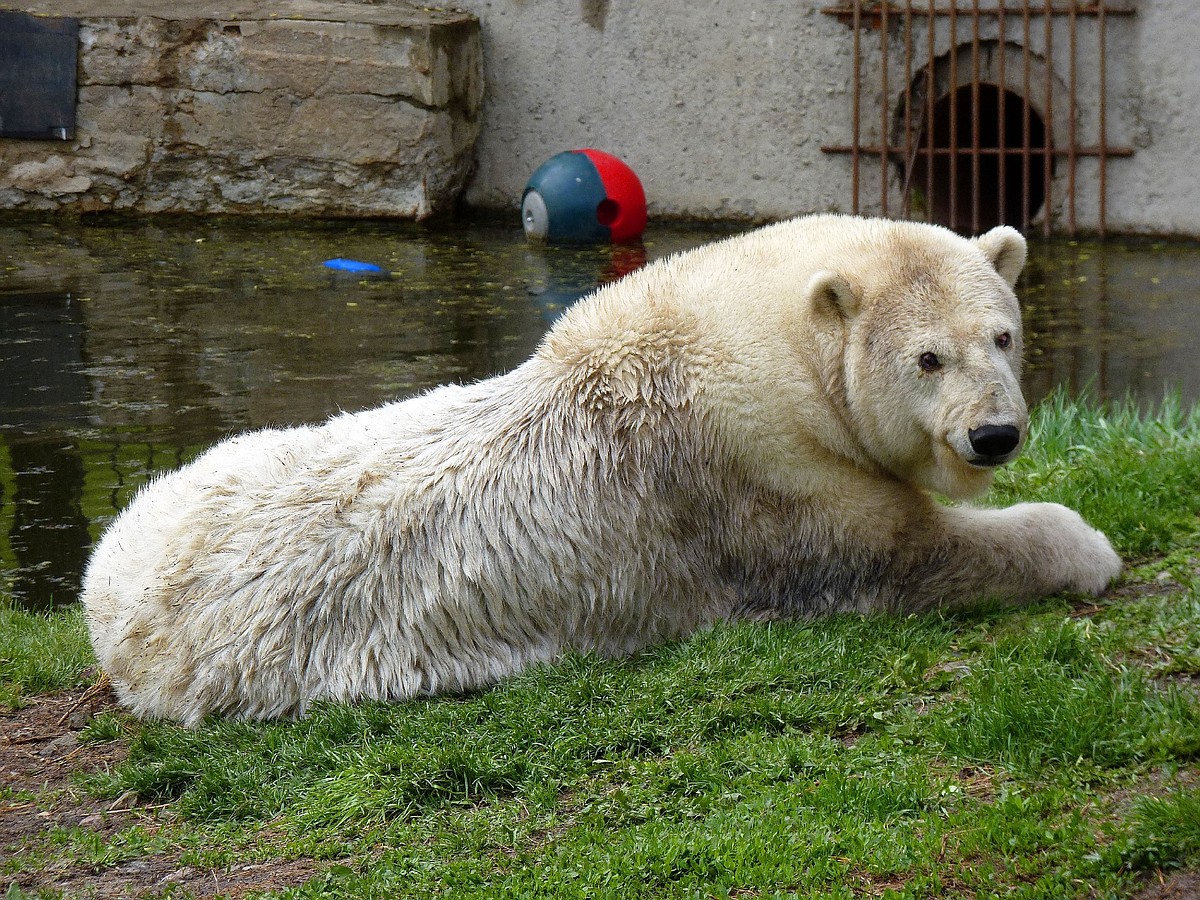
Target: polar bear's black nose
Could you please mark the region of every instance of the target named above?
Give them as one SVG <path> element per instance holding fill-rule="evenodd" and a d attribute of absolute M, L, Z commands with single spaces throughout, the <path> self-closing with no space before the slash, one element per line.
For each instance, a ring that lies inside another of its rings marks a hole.
<path fill-rule="evenodd" d="M 1016 427 L 1009 425 L 985 425 L 969 430 L 968 435 L 969 441 L 973 450 L 982 457 L 1000 457 L 1010 453 L 1017 447 L 1020 441 L 1020 432 Z"/>

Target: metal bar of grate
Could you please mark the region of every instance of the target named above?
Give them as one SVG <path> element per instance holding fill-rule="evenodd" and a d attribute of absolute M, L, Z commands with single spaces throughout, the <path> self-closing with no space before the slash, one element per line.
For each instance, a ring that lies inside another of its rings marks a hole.
<path fill-rule="evenodd" d="M 1068 16 L 1073 14 L 1088 16 L 1121 15 L 1130 16 L 1136 15 L 1136 9 L 1132 4 L 1084 3 L 1052 5 L 1051 14 L 1057 16 Z M 981 9 L 979 14 L 984 17 L 996 17 L 1019 14 L 1028 7 L 1028 2 L 1014 4 L 1005 3 Z M 927 8 L 914 8 L 915 13 L 933 18 L 960 14 L 957 4 L 931 5 Z M 822 8 L 823 13 L 848 21 L 852 15 L 854 6 L 861 6 L 862 0 L 852 0 L 849 4 L 843 3 Z M 889 6 L 894 13 L 899 7 L 893 2 L 879 5 L 867 11 L 866 22 L 876 28 L 883 6 Z"/>
<path fill-rule="evenodd" d="M 957 229 L 958 195 L 959 130 L 958 123 L 958 99 L 952 96 L 949 105 L 949 139 L 950 143 L 949 170 L 949 217 L 948 226 L 952 229 Z M 950 31 L 950 47 L 958 48 L 957 5 L 951 7 L 948 19 Z M 950 85 L 958 85 L 958 52 L 952 52 L 949 57 L 950 67 Z"/>
<path fill-rule="evenodd" d="M 890 120 L 888 99 L 890 95 L 888 81 L 888 41 L 884 39 L 880 41 L 881 51 L 881 64 L 880 68 L 882 85 L 881 90 L 881 95 L 884 101 L 881 105 L 881 134 L 888 135 Z M 880 177 L 881 189 L 881 214 L 886 217 L 888 213 L 888 159 L 882 155 L 880 159 L 881 167 Z M 888 31 L 888 5 L 884 4 L 880 10 L 881 33 L 885 35 Z"/>
<path fill-rule="evenodd" d="M 1002 222 L 1008 221 L 1007 198 L 1007 132 L 1006 113 L 1008 90 L 999 90 L 999 107 L 997 119 L 997 148 L 1001 157 L 997 167 L 998 218 Z M 1007 85 L 1006 60 L 1006 52 L 1001 52 L 997 54 L 998 70 L 998 83 L 1003 86 Z M 1005 7 L 1000 6 L 997 17 L 997 33 L 1003 38 L 1007 33 L 1007 27 Z"/>
<path fill-rule="evenodd" d="M 972 233 L 980 233 L 981 177 L 981 133 L 980 110 L 981 97 L 980 84 L 981 69 L 980 64 L 980 33 L 979 0 L 972 0 L 972 26 L 971 49 L 972 74 L 971 87 L 971 170 L 972 188 L 971 225 Z"/>
<path fill-rule="evenodd" d="M 934 218 L 932 202 L 934 196 L 935 146 L 933 137 L 935 132 L 936 116 L 935 102 L 937 94 L 935 77 L 936 69 L 935 43 L 932 31 L 932 16 L 934 8 L 934 0 L 929 0 L 930 20 L 930 32 L 928 38 L 928 62 L 926 84 L 926 111 L 927 117 L 926 144 L 928 151 L 926 158 L 926 191 L 925 196 L 926 220 L 932 222 Z"/>
<path fill-rule="evenodd" d="M 1028 231 L 1031 218 L 1031 189 L 1032 183 L 1031 160 L 1031 139 L 1032 115 L 1029 99 L 1031 95 L 1031 57 L 1028 49 L 1031 45 L 1031 15 L 1028 3 L 1022 3 L 1022 61 L 1023 91 L 1022 96 L 1025 100 L 1022 105 L 1023 133 L 1022 158 L 1022 231 Z"/>
<path fill-rule="evenodd" d="M 905 109 L 912 109 L 913 69 L 912 11 L 911 4 L 906 4 L 903 23 L 905 38 L 905 55 L 904 78 L 905 90 L 904 99 Z M 913 150 L 913 130 L 906 127 L 903 131 L 904 149 L 904 186 L 902 198 L 902 216 L 907 219 L 912 215 L 911 193 L 909 187 L 912 172 Z M 887 112 L 885 103 L 885 118 Z"/>
<path fill-rule="evenodd" d="M 1022 157 L 1027 153 L 1031 158 L 1058 157 L 1068 158 L 1071 151 L 1067 148 L 1017 147 L 1009 147 L 1002 150 L 997 147 L 980 147 L 979 151 L 980 157 Z M 851 153 L 856 148 L 861 155 L 875 156 L 884 153 L 897 162 L 904 161 L 903 147 L 890 145 L 885 147 L 875 144 L 861 144 L 856 147 L 849 145 L 823 145 L 821 149 L 825 152 L 834 153 Z M 1074 150 L 1076 157 L 1131 157 L 1135 150 L 1129 148 L 1093 145 L 1078 145 Z M 962 148 L 953 151 L 947 147 L 924 147 L 919 150 L 922 155 L 949 156 L 953 153 L 963 154 Z"/>

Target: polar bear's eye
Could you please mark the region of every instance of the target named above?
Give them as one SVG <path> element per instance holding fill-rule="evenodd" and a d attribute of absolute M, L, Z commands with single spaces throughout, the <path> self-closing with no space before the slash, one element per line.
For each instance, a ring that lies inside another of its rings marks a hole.
<path fill-rule="evenodd" d="M 924 352 L 919 356 L 918 363 L 921 369 L 927 372 L 933 372 L 942 369 L 942 363 L 936 354 L 932 352 Z"/>
<path fill-rule="evenodd" d="M 999 349 L 1004 350 L 1008 349 L 1010 347 L 1012 340 L 1011 336 L 1008 332 L 1004 332 L 995 337 L 995 344 Z"/>

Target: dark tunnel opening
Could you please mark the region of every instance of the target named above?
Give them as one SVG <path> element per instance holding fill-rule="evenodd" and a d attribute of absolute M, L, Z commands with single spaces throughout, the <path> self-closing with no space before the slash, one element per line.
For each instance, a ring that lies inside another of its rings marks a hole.
<path fill-rule="evenodd" d="M 920 137 L 905 185 L 914 210 L 926 209 L 932 221 L 964 232 L 983 231 L 1000 224 L 1026 225 L 1042 211 L 1046 196 L 1047 160 L 1053 173 L 1053 158 L 1047 145 L 1047 130 L 1041 114 L 1020 95 L 993 84 L 980 83 L 976 89 L 968 83 L 936 100 L 932 113 L 932 168 L 929 161 L 930 133 L 928 113 L 923 119 Z M 978 96 L 978 145 L 973 114 Z"/>

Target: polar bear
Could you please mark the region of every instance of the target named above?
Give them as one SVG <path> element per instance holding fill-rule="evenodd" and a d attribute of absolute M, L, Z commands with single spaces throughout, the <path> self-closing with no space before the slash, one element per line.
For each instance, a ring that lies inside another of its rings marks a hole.
<path fill-rule="evenodd" d="M 1026 244 L 1017 231 L 1001 226 L 971 241 L 934 225 L 816 215 L 787 221 L 659 261 L 582 299 L 558 321 L 529 361 L 505 375 L 334 418 L 320 426 L 258 431 L 230 439 L 145 487 L 103 535 L 86 572 L 83 597 L 95 652 L 124 703 L 140 716 L 195 724 L 208 714 L 257 719 L 300 716 L 313 700 L 398 699 L 478 688 L 570 649 L 618 655 L 739 617 L 807 616 L 838 611 L 919 611 L 989 600 L 1019 602 L 1061 591 L 1102 592 L 1122 566 L 1107 539 L 1062 505 L 1025 503 L 997 511 L 939 501 L 978 495 L 1027 438 L 1027 413 L 1019 385 L 1023 332 L 1013 285 L 1025 262 Z"/>

